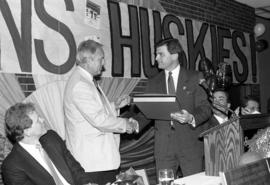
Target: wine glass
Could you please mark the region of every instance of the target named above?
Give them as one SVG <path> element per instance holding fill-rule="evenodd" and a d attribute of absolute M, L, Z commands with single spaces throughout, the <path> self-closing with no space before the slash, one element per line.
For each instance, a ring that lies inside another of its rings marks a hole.
<path fill-rule="evenodd" d="M 158 176 L 159 178 L 159 184 L 162 185 L 172 185 L 174 180 L 174 174 L 172 169 L 160 169 L 159 172 Z"/>

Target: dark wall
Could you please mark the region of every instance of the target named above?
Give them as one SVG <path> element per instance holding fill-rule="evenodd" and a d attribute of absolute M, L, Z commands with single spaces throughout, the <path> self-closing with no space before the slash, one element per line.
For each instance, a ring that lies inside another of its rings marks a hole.
<path fill-rule="evenodd" d="M 237 2 L 232 0 L 158 0 L 162 5 L 166 11 L 187 18 L 189 18 L 217 25 L 223 27 L 231 28 L 237 30 L 252 33 L 255 21 L 255 12 L 254 8 L 248 6 Z"/>
<path fill-rule="evenodd" d="M 267 113 L 267 102 L 270 97 L 270 20 L 257 17 L 256 22 L 258 23 L 262 23 L 265 25 L 266 29 L 263 35 L 258 37 L 257 40 L 259 39 L 263 39 L 267 40 L 268 44 L 268 48 L 267 49 L 262 51 L 263 52 L 257 52 L 257 57 L 259 70 L 260 86 L 261 110 L 263 113 Z"/>

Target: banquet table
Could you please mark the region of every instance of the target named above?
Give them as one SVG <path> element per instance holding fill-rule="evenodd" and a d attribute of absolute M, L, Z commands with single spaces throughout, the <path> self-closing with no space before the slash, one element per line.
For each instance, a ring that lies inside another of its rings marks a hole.
<path fill-rule="evenodd" d="M 174 184 L 177 185 L 223 185 L 222 178 L 219 176 L 207 176 L 206 177 L 205 172 L 200 172 L 202 173 L 199 173 L 188 176 L 174 180 Z"/>

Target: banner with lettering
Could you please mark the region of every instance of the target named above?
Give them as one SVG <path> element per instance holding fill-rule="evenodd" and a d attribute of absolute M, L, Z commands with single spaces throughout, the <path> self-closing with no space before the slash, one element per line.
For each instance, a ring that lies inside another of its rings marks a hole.
<path fill-rule="evenodd" d="M 177 16 L 164 12 L 122 3 L 103 0 L 96 1 L 92 0 L 82 0 L 78 1 L 72 0 L 0 0 L 0 50 L 0 68 L 1 72 L 15 73 L 48 74 L 64 75 L 71 71 L 74 66 L 76 58 L 76 48 L 81 41 L 90 38 L 95 39 L 104 45 L 106 63 L 103 77 L 147 78 L 153 76 L 158 72 L 155 62 L 155 43 L 163 38 L 172 37 L 179 39 L 184 49 L 183 66 L 190 69 L 198 69 L 198 64 L 201 58 L 206 57 L 216 66 L 221 62 L 226 62 L 230 64 L 233 72 L 233 83 L 258 83 L 258 71 L 256 61 L 255 41 L 253 34 L 227 28 Z"/>

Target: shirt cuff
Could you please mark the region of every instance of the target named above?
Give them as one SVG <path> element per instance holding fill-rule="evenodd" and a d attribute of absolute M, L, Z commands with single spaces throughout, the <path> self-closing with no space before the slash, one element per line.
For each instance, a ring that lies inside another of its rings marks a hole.
<path fill-rule="evenodd" d="M 192 121 L 189 123 L 194 127 L 196 127 L 196 123 L 193 115 L 192 116 Z"/>
<path fill-rule="evenodd" d="M 139 133 L 139 125 L 137 121 L 135 131 L 137 133 Z"/>

